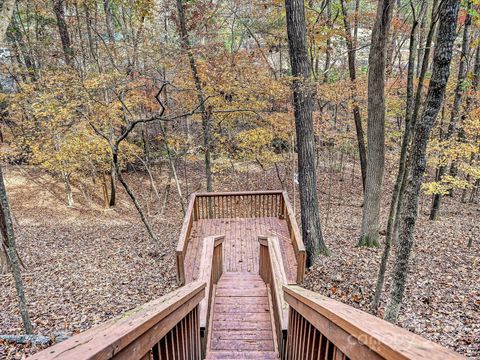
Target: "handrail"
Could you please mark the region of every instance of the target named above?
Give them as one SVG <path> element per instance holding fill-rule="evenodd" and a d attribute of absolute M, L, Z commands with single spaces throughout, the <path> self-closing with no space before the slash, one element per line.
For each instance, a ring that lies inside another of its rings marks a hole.
<path fill-rule="evenodd" d="M 285 302 L 283 294 L 283 286 L 291 284 L 288 280 L 285 271 L 278 237 L 271 236 L 259 236 L 258 240 L 260 244 L 259 273 L 263 280 L 270 288 L 272 295 L 273 314 L 275 322 L 275 327 L 277 339 L 278 349 L 284 360 L 286 353 L 286 345 L 288 325 L 288 304 Z"/>
<path fill-rule="evenodd" d="M 297 358 L 310 359 L 314 353 L 331 354 L 324 358 L 334 359 L 380 359 L 395 360 L 418 359 L 444 359 L 452 360 L 465 358 L 458 354 L 408 331 L 360 310 L 295 285 L 284 286 L 285 299 L 290 306 L 288 334 L 288 359 Z"/>
<path fill-rule="evenodd" d="M 194 221 L 202 219 L 239 218 L 277 217 L 286 221 L 291 242 L 294 250 L 297 263 L 297 272 L 296 277 L 297 283 L 301 283 L 304 279 L 306 258 L 305 248 L 300 231 L 297 224 L 295 215 L 292 208 L 286 191 L 274 190 L 264 191 L 222 192 L 214 193 L 195 193 L 191 195 L 184 219 L 176 249 L 177 275 L 179 284 L 185 284 L 185 269 L 184 267 L 185 257 Z"/>
<path fill-rule="evenodd" d="M 205 283 L 199 282 L 194 282 L 117 317 L 109 321 L 70 338 L 31 357 L 32 360 L 46 360 L 113 359 L 117 360 L 122 359 L 150 359 L 151 353 L 156 360 L 162 354 L 166 354 L 171 359 L 177 359 L 179 355 L 172 354 L 172 348 L 183 349 L 183 355 L 193 354 L 192 359 L 200 359 L 200 334 L 198 324 L 198 305 L 205 295 Z"/>
<path fill-rule="evenodd" d="M 211 306 L 213 295 L 213 288 L 215 284 L 217 284 L 223 270 L 223 251 L 222 244 L 226 235 L 218 235 L 204 238 L 200 266 L 199 282 L 200 281 L 206 284 L 205 292 L 205 296 L 199 304 L 199 322 L 202 345 L 202 354 L 205 355 L 206 351 L 206 344 L 208 336 L 207 329 L 211 311 Z"/>
<path fill-rule="evenodd" d="M 298 227 L 296 220 L 295 214 L 292 208 L 287 192 L 283 191 L 283 196 L 284 214 L 286 222 L 289 229 L 290 236 L 295 253 L 297 261 L 297 283 L 302 283 L 304 279 L 305 274 L 306 258 L 306 252 L 301 233 Z"/>
<path fill-rule="evenodd" d="M 194 219 L 194 208 L 196 196 L 194 193 L 190 197 L 189 203 L 185 214 L 183 223 L 176 249 L 177 278 L 180 285 L 185 284 L 185 271 L 184 264 L 185 256 L 192 227 Z"/>

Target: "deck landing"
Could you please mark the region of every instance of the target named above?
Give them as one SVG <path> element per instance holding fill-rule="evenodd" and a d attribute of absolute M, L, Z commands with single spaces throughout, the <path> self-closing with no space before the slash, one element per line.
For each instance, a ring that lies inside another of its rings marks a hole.
<path fill-rule="evenodd" d="M 223 272 L 240 272 L 258 274 L 259 270 L 259 249 L 258 236 L 262 235 L 278 237 L 287 279 L 295 282 L 297 274 L 297 262 L 290 238 L 288 227 L 286 221 L 275 217 L 265 217 L 261 218 L 235 218 L 203 219 L 194 221 L 185 260 L 185 274 L 187 283 L 196 280 L 198 275 L 203 241 L 206 236 L 225 235 L 223 255 Z"/>

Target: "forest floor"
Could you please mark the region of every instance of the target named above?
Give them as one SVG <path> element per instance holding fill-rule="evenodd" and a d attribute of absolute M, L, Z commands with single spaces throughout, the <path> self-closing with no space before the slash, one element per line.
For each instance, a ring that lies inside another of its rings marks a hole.
<path fill-rule="evenodd" d="M 153 226 L 161 241 L 160 245 L 153 244 L 124 193 L 119 191 L 119 204 L 112 210 L 102 210 L 100 184 L 93 185 L 91 181 L 76 182 L 75 206 L 69 209 L 64 205 L 62 184 L 37 170 L 23 167 L 13 167 L 7 170 L 6 182 L 15 219 L 18 249 L 26 268 L 23 274 L 30 313 L 37 334 L 54 337 L 60 334 L 70 335 L 87 329 L 125 311 L 164 294 L 176 287 L 174 250 L 183 217 L 173 183 L 165 216 L 155 215 L 158 205 L 154 206 L 146 175 L 139 173 L 131 173 L 126 176 L 139 194 L 144 205 L 151 199 L 151 204 L 148 208 Z M 407 289 L 399 323 L 403 327 L 472 358 L 480 359 L 480 209 L 478 204 L 462 204 L 455 198 L 445 198 L 441 219 L 435 222 L 428 221 L 429 197 L 421 198 L 420 216 L 417 226 Z M 305 287 L 367 311 L 372 296 L 382 249 L 363 249 L 355 247 L 360 227 L 362 198 L 358 174 L 346 170 L 334 172 L 320 166 L 319 189 L 323 230 L 326 242 L 332 253 L 328 258 L 320 257 L 306 276 Z M 233 174 L 220 174 L 215 177 L 215 190 L 248 190 L 281 188 L 275 169 L 266 173 L 252 167 Z M 8 274 L 0 276 L 0 334 L 19 334 L 22 329 L 12 277 Z M 20 359 L 39 350 L 38 346 L 20 346 L 0 341 L 0 359 Z M 193 191 L 200 189 L 201 165 L 194 164 L 185 169 L 189 179 L 188 190 Z M 387 176 L 381 223 L 386 221 L 392 179 Z M 157 187 L 163 192 L 167 176 L 156 174 Z M 388 275 L 379 316 L 384 309 L 390 281 Z M 188 192 L 186 182 L 182 181 L 184 192 Z M 395 174 L 393 167 L 386 174 Z M 466 247 L 470 238 L 473 246 Z"/>

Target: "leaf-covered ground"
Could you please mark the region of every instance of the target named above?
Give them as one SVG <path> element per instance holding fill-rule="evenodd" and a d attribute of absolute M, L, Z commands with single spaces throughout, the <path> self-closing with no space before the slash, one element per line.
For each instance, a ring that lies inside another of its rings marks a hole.
<path fill-rule="evenodd" d="M 182 218 L 181 210 L 174 189 L 164 216 L 154 215 L 159 206 L 149 206 L 150 218 L 161 241 L 159 246 L 151 242 L 132 207 L 120 191 L 120 203 L 113 211 L 101 209 L 100 189 L 90 183 L 77 184 L 75 196 L 77 203 L 73 209 L 67 209 L 62 202 L 62 186 L 47 176 L 30 169 L 14 169 L 7 172 L 7 184 L 15 217 L 19 252 L 27 267 L 24 274 L 29 309 L 37 334 L 54 337 L 60 334 L 70 335 L 102 322 L 138 305 L 162 295 L 176 287 L 174 249 Z M 480 221 L 479 204 L 460 204 L 457 199 L 446 199 L 440 221 L 430 222 L 426 214 L 430 200 L 425 197 L 422 201 L 405 302 L 399 322 L 401 326 L 471 357 L 480 359 Z M 332 174 L 321 166 L 319 184 L 324 235 L 332 254 L 329 258 L 320 258 L 309 272 L 304 285 L 323 294 L 368 311 L 381 254 L 381 249 L 360 249 L 355 247 L 361 220 L 361 193 L 357 175 L 353 180 L 349 174 Z M 7 334 L 21 333 L 21 324 L 11 275 L 0 275 L 0 333 Z M 247 172 L 231 176 L 217 176 L 215 186 L 217 190 L 279 188 L 276 172 L 264 174 Z M 40 349 L 34 346 L 18 346 L 0 342 L 0 358 L 19 359 Z M 129 181 L 134 185 L 144 204 L 147 198 L 154 200 L 148 190 L 148 183 L 139 181 L 141 174 L 129 174 Z M 198 189 L 200 176 L 194 176 L 202 170 L 191 167 L 189 190 Z M 388 208 L 389 194 L 386 190 L 383 209 L 383 222 Z M 158 178 L 158 187 L 162 191 L 166 179 Z M 473 239 L 472 247 L 467 248 L 468 239 Z M 382 298 L 381 315 L 387 295 Z M 387 276 L 386 291 L 388 295 L 389 281 Z"/>

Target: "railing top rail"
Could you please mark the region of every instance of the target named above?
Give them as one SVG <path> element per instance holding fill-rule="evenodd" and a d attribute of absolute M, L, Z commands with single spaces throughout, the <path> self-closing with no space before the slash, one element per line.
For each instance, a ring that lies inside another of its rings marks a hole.
<path fill-rule="evenodd" d="M 260 245 L 268 247 L 270 258 L 270 263 L 272 279 L 272 290 L 274 293 L 277 309 L 274 309 L 279 312 L 279 317 L 281 321 L 281 326 L 282 330 L 287 328 L 288 318 L 288 304 L 285 302 L 283 294 L 283 285 L 293 285 L 294 283 L 288 280 L 286 275 L 278 237 L 274 236 L 269 236 L 261 235 L 257 237 Z"/>
<path fill-rule="evenodd" d="M 205 197 L 226 196 L 236 196 L 257 195 L 279 195 L 283 193 L 283 191 L 281 190 L 265 190 L 263 191 L 248 191 L 226 192 L 201 192 L 195 193 L 196 196 L 201 197 Z"/>
<path fill-rule="evenodd" d="M 465 359 L 463 356 L 400 327 L 367 313 L 342 303 L 295 285 L 283 286 L 287 302 L 295 309 L 295 302 L 288 299 L 291 297 L 311 309 L 310 315 L 304 311 L 302 315 L 311 323 L 315 324 L 319 319 L 319 314 L 342 329 L 351 336 L 385 359 L 391 360 L 422 359 L 441 359 L 456 360 Z"/>
<path fill-rule="evenodd" d="M 200 327 L 205 328 L 207 324 L 208 320 L 208 311 L 209 303 L 211 295 L 212 287 L 211 280 L 212 276 L 214 255 L 215 247 L 223 243 L 225 235 L 212 235 L 204 238 L 200 266 L 200 271 L 198 279 L 202 282 L 206 283 L 206 287 L 205 289 L 206 295 L 200 304 Z"/>
<path fill-rule="evenodd" d="M 195 194 L 192 194 L 190 197 L 189 203 L 185 214 L 179 239 L 176 250 L 177 252 L 181 252 L 185 251 L 186 243 L 186 238 L 188 237 L 188 233 L 190 229 L 193 214 L 195 199 Z"/>
<path fill-rule="evenodd" d="M 291 220 L 292 228 L 297 243 L 296 244 L 298 248 L 297 251 L 301 252 L 305 252 L 305 248 L 301 234 L 297 224 L 295 214 L 289 200 L 288 194 L 286 191 L 282 191 L 285 202 L 285 205 L 287 213 L 287 215 Z"/>
<path fill-rule="evenodd" d="M 113 319 L 72 337 L 33 356 L 31 360 L 44 360 L 63 359 L 67 360 L 88 359 L 111 359 L 138 339 L 144 334 L 162 321 L 170 319 L 171 315 L 184 306 L 193 306 L 192 302 L 198 304 L 204 295 L 205 283 L 195 282 L 189 284 L 141 306 L 131 310 Z M 172 329 L 176 324 L 169 321 L 162 326 L 161 331 L 169 331 L 169 325 Z"/>

